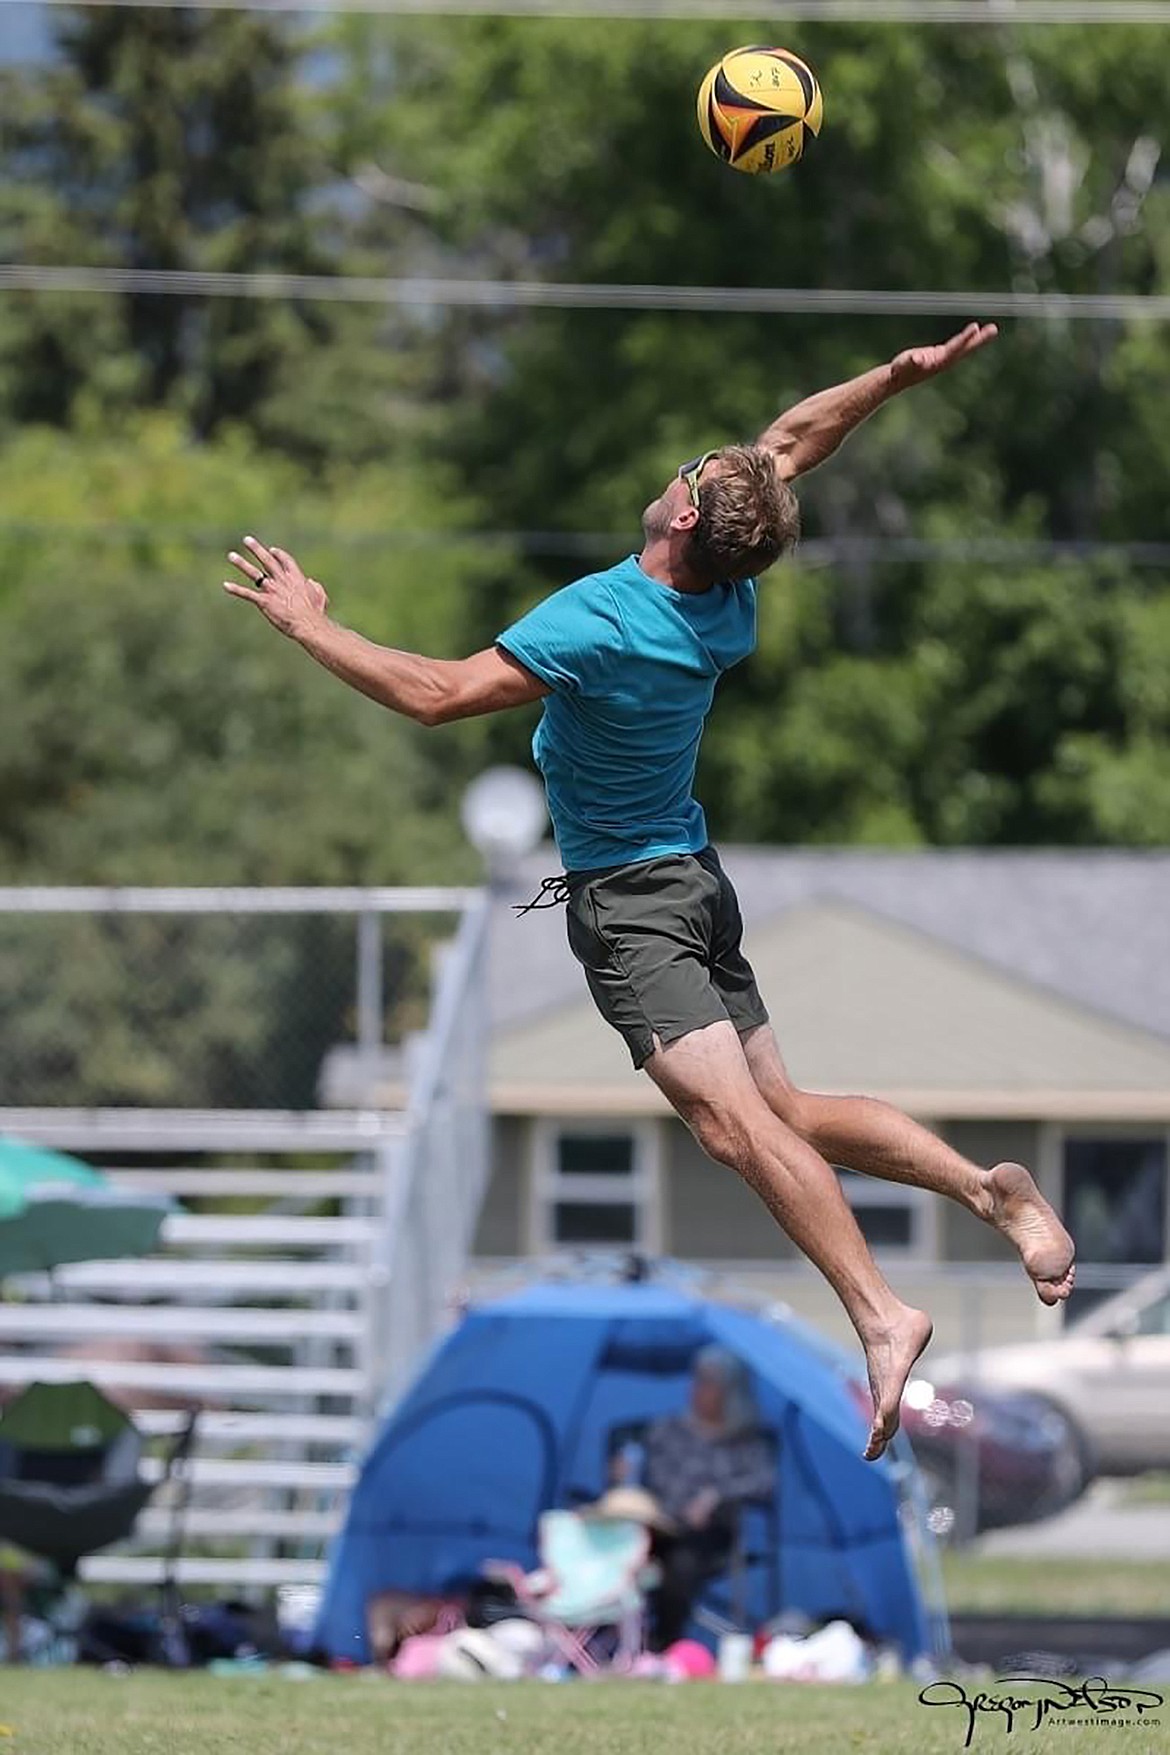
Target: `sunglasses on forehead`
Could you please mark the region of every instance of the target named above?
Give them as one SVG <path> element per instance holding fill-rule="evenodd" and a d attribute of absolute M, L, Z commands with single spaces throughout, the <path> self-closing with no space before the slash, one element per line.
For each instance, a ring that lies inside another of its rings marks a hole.
<path fill-rule="evenodd" d="M 699 487 L 699 478 L 706 464 L 719 453 L 716 449 L 712 449 L 681 465 L 677 472 L 679 478 L 685 482 L 692 505 L 696 510 L 700 510 Z"/>

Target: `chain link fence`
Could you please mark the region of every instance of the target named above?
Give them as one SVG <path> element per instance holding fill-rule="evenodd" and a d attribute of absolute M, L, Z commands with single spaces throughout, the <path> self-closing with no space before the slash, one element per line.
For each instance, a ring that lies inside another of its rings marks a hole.
<path fill-rule="evenodd" d="M 0 891 L 0 1106 L 310 1109 L 325 1101 L 355 1099 L 353 1050 L 366 1057 L 357 1071 L 377 1075 L 379 1052 L 425 1029 L 430 1004 L 433 948 L 454 932 L 458 916 L 383 911 L 376 892 L 76 892 Z"/>

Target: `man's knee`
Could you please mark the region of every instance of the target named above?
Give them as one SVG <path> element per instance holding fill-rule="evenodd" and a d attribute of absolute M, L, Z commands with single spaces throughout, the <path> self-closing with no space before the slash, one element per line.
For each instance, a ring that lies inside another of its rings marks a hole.
<path fill-rule="evenodd" d="M 819 1097 L 794 1085 L 785 1077 L 771 1076 L 761 1082 L 757 1078 L 757 1086 L 769 1108 L 791 1131 L 807 1141 L 814 1142 L 821 1119 Z"/>
<path fill-rule="evenodd" d="M 681 1038 L 680 1049 L 665 1067 L 651 1063 L 646 1067 L 704 1151 L 714 1160 L 744 1171 L 758 1153 L 758 1135 L 771 1121 L 767 1104 L 753 1080 L 731 1025 L 724 1021 Z M 661 1059 L 662 1044 L 657 1033 L 651 1034 L 655 1061 Z"/>
<path fill-rule="evenodd" d="M 705 1153 L 715 1161 L 741 1170 L 751 1155 L 751 1134 L 742 1111 L 719 1097 L 696 1097 L 687 1102 L 682 1109 L 683 1119 Z"/>

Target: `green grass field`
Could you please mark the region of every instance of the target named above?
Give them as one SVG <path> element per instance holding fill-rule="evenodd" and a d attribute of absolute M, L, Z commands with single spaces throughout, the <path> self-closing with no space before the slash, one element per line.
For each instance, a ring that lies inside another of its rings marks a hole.
<path fill-rule="evenodd" d="M 1124 1506 L 1164 1506 L 1170 1503 L 1170 1471 L 1157 1471 L 1145 1474 L 1122 1484 L 1120 1503 Z"/>
<path fill-rule="evenodd" d="M 298 1682 L 276 1677 L 222 1679 L 148 1674 L 120 1677 L 76 1671 L 0 1672 L 0 1751 L 13 1755 L 545 1755 L 849 1755 L 949 1755 L 962 1749 L 965 1727 L 957 1712 L 920 1706 L 915 1685 L 898 1684 L 835 1688 L 759 1683 L 733 1688 L 710 1684 L 599 1683 L 486 1685 L 408 1684 L 351 1677 Z M 1019 1725 L 1010 1737 L 992 1720 L 978 1723 L 971 1748 L 1007 1755 L 1073 1755 L 1110 1748 L 1139 1755 L 1170 1748 L 1170 1715 L 1129 1730 Z"/>
<path fill-rule="evenodd" d="M 948 1606 L 952 1612 L 1052 1613 L 1074 1615 L 1145 1616 L 1170 1615 L 1170 1567 L 1162 1562 L 1108 1560 L 1003 1558 L 957 1551 L 943 1555 L 943 1572 Z"/>
<path fill-rule="evenodd" d="M 302 1683 L 276 1676 L 222 1679 L 149 1673 L 117 1678 L 88 1671 L 11 1671 L 0 1667 L 0 1755 L 531 1755 L 806 1755 L 947 1755 L 962 1748 L 965 1727 L 958 1712 L 920 1706 L 914 1684 L 840 1688 L 754 1684 L 738 1688 L 618 1683 L 514 1686 L 399 1685 L 372 1677 L 320 1678 Z M 944 1557 L 948 1601 L 954 1610 L 1123 1614 L 1170 1614 L 1170 1572 L 1161 1564 L 1003 1559 L 956 1553 Z M 1076 1755 L 1109 1747 L 1131 1755 L 1170 1751 L 1170 1710 L 1159 1725 L 1031 1728 L 1026 1720 L 1008 1737 L 997 1720 L 980 1720 L 971 1748 L 1003 1755 Z"/>

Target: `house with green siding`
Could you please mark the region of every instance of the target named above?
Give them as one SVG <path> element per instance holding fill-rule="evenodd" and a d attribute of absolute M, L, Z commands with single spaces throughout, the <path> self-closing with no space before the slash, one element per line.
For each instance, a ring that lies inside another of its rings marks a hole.
<path fill-rule="evenodd" d="M 807 1089 L 875 1094 L 911 1113 L 980 1164 L 1011 1157 L 1027 1163 L 1075 1236 L 1081 1262 L 1137 1269 L 1166 1261 L 1170 1219 L 1170 853 L 1099 851 L 836 851 L 720 846 L 720 856 L 741 900 L 744 940 L 792 1078 Z M 629 1249 L 684 1260 L 715 1290 L 780 1299 L 844 1339 L 850 1335 L 834 1296 L 733 1173 L 709 1161 L 647 1077 L 633 1071 L 623 1040 L 598 1017 L 566 940 L 564 906 L 514 912 L 560 864 L 547 846 L 492 896 L 489 1087 L 494 1167 L 475 1242 L 477 1280 L 530 1273 L 536 1259 Z M 903 1295 L 932 1309 L 939 1342 L 975 1346 L 1052 1331 L 1065 1315 L 1042 1306 L 999 1237 L 959 1206 L 914 1187 L 842 1171 L 840 1181 L 885 1272 Z"/>

